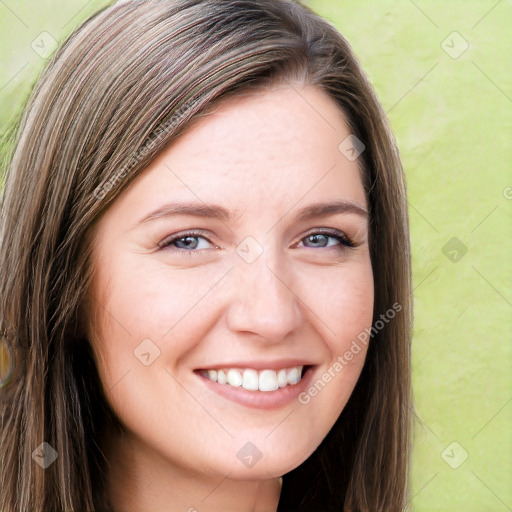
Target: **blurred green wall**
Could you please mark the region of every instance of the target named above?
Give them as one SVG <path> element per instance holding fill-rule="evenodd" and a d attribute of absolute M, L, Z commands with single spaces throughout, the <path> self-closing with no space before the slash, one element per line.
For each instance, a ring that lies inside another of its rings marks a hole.
<path fill-rule="evenodd" d="M 512 350 L 512 136 L 512 35 L 512 2 L 508 0 L 311 0 L 306 3 L 333 23 L 349 40 L 374 85 L 395 132 L 408 178 L 415 295 L 415 321 L 413 347 L 413 377 L 416 415 L 410 508 L 416 512 L 445 511 L 512 511 L 512 397 L 511 374 Z M 0 7 L 0 112 L 1 158 L 10 151 L 5 139 L 14 127 L 21 106 L 55 41 L 61 41 L 78 23 L 107 2 L 99 0 L 75 0 L 57 1 L 1 0 Z"/>

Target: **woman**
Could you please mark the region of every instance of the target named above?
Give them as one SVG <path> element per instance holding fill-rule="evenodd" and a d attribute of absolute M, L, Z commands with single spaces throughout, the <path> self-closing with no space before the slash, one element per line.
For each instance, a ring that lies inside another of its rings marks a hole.
<path fill-rule="evenodd" d="M 404 180 L 398 154 L 383 111 L 345 40 L 332 26 L 293 0 L 134 0 L 106 8 L 85 22 L 59 49 L 36 86 L 26 109 L 7 175 L 2 210 L 0 329 L 16 367 L 2 388 L 2 511 L 127 510 L 267 511 L 402 510 L 405 506 L 409 445 L 410 375 L 409 358 L 411 303 L 409 242 Z"/>

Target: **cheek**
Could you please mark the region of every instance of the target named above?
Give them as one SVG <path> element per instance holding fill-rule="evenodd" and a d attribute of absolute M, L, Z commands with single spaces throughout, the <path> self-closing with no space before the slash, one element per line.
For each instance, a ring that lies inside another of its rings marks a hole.
<path fill-rule="evenodd" d="M 345 351 L 351 341 L 367 328 L 371 326 L 373 316 L 374 294 L 373 274 L 369 258 L 350 266 L 332 269 L 321 278 L 317 273 L 315 281 L 310 275 L 311 282 L 316 284 L 315 288 L 310 288 L 308 304 L 318 317 L 318 323 L 323 324 L 326 335 L 325 339 L 332 353 L 337 355 Z M 305 289 L 301 294 L 307 297 Z"/>
<path fill-rule="evenodd" d="M 190 322 L 198 305 L 207 297 L 214 283 L 222 277 L 222 272 L 212 272 L 207 275 L 203 272 L 187 269 L 172 270 L 159 265 L 141 265 L 127 258 L 120 257 L 120 262 L 114 266 L 104 265 L 102 272 L 98 273 L 96 280 L 97 286 L 93 287 L 95 310 L 95 331 L 105 347 L 113 357 L 119 351 L 130 353 L 145 339 L 150 339 L 156 342 L 162 339 L 172 330 Z"/>
<path fill-rule="evenodd" d="M 123 320 L 124 326 L 130 331 L 135 332 L 147 329 L 149 334 L 162 337 L 175 326 L 184 321 L 189 321 L 189 317 L 195 313 L 205 301 L 209 301 L 212 290 L 222 279 L 229 270 L 230 266 L 225 264 L 207 268 L 199 266 L 195 268 L 173 268 L 164 262 L 153 261 L 144 265 L 135 259 L 126 261 L 126 268 L 131 270 L 124 275 L 115 277 L 117 284 L 110 297 L 111 306 Z"/>
<path fill-rule="evenodd" d="M 374 296 L 373 276 L 369 262 L 360 268 L 360 272 L 353 272 L 346 276 L 346 286 L 341 287 L 337 294 L 333 290 L 333 300 L 338 301 L 334 307 L 338 313 L 333 313 L 335 320 L 333 328 L 336 334 L 331 346 L 331 360 L 327 373 L 323 379 L 333 383 L 333 390 L 346 401 L 357 381 L 363 366 L 367 351 L 369 339 L 367 332 L 371 330 L 373 316 Z"/>
<path fill-rule="evenodd" d="M 89 338 L 93 347 L 101 380 L 112 407 L 122 418 L 126 413 L 128 400 L 136 404 L 146 401 L 145 396 L 150 395 L 156 385 L 155 375 L 168 381 L 169 377 L 165 370 L 175 373 L 211 327 L 210 321 L 215 322 L 216 303 L 212 299 L 212 288 L 225 277 L 229 269 L 221 268 L 211 269 L 207 272 L 200 269 L 180 269 L 172 270 L 161 265 L 144 265 L 120 254 L 119 264 L 111 265 L 108 261 L 101 266 L 91 290 L 93 308 L 91 317 L 93 321 Z M 128 385 L 131 389 L 129 393 L 125 392 Z M 169 381 L 164 385 L 169 389 Z"/>
<path fill-rule="evenodd" d="M 319 439 L 327 433 L 336 420 L 346 404 L 361 373 L 370 340 L 369 332 L 372 326 L 374 298 L 374 288 L 371 264 L 369 260 L 360 263 L 331 275 L 331 280 L 324 280 L 317 293 L 310 299 L 316 302 L 314 310 L 318 311 L 319 323 L 324 325 L 324 341 L 328 349 L 328 360 L 316 373 L 308 388 L 299 397 L 299 403 L 310 412 L 307 415 L 311 431 L 319 433 Z"/>

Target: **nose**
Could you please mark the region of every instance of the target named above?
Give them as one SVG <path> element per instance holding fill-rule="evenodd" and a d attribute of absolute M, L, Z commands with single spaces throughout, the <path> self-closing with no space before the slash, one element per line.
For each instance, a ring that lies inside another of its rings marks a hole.
<path fill-rule="evenodd" d="M 249 332 L 257 335 L 267 342 L 272 343 L 278 342 L 297 329 L 301 322 L 300 300 L 293 291 L 293 283 L 290 282 L 291 272 L 285 268 L 284 262 L 278 262 L 276 258 L 263 253 L 257 260 L 249 264 L 244 261 L 238 261 L 235 280 L 232 284 L 229 307 L 227 318 L 229 327 L 234 332 Z"/>

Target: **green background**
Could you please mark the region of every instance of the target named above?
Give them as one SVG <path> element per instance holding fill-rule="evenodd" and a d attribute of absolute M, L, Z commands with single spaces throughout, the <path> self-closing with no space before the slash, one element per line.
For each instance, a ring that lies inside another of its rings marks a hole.
<path fill-rule="evenodd" d="M 512 392 L 511 377 L 512 347 L 512 119 L 512 2 L 508 0 L 380 0 L 311 0 L 305 3 L 332 22 L 349 41 L 374 85 L 394 129 L 407 175 L 410 210 L 415 304 L 415 322 L 413 342 L 413 381 L 415 397 L 414 447 L 409 508 L 415 511 L 512 511 Z M 23 0 L 0 0 L 0 120 L 2 159 L 10 149 L 5 137 L 12 131 L 22 104 L 46 60 L 40 56 L 52 41 L 46 33 L 59 42 L 93 11 L 109 2 L 98 0 L 35 1 Z"/>

